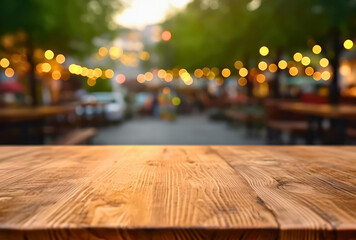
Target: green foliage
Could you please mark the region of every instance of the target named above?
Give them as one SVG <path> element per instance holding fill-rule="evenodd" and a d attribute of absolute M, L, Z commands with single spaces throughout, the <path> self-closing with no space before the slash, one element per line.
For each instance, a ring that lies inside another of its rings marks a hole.
<path fill-rule="evenodd" d="M 328 50 L 333 50 L 332 47 L 334 39 L 332 35 L 340 33 L 340 45 L 345 37 L 356 37 L 356 2 L 352 0 L 292 0 L 288 1 L 282 0 L 264 0 L 258 1 L 242 0 L 238 1 L 228 0 L 195 0 L 182 12 L 172 17 L 163 24 L 164 28 L 171 30 L 173 37 L 169 43 L 161 43 L 157 50 L 166 58 L 173 58 L 168 67 L 180 66 L 191 70 L 205 66 L 212 67 L 231 67 L 235 60 L 248 60 L 251 65 L 259 61 L 258 49 L 263 45 L 267 45 L 271 51 L 270 57 L 275 58 L 282 53 L 290 55 L 296 51 L 302 51 L 310 48 L 313 43 L 320 43 Z M 257 2 L 259 6 L 254 9 L 249 9 L 250 2 Z M 210 2 L 219 3 L 213 8 L 203 6 Z"/>
<path fill-rule="evenodd" d="M 27 34 L 29 40 L 34 47 L 57 49 L 63 52 L 69 52 L 72 54 L 79 54 L 87 53 L 93 45 L 93 38 L 104 34 L 108 35 L 113 31 L 109 26 L 113 26 L 112 19 L 112 14 L 117 11 L 120 6 L 119 1 L 103 0 L 9 0 L 5 0 L 1 2 L 0 11 L 0 36 L 5 34 L 23 31 Z"/>

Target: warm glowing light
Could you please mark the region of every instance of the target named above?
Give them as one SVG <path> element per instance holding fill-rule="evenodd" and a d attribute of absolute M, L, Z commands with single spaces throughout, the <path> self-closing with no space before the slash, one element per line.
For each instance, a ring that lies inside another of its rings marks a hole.
<path fill-rule="evenodd" d="M 108 52 L 107 48 L 106 47 L 102 47 L 98 49 L 100 50 L 98 52 L 101 57 L 103 57 L 107 56 Z"/>
<path fill-rule="evenodd" d="M 242 62 L 238 60 L 238 62 L 237 60 L 234 64 L 234 67 L 238 70 L 242 68 L 243 67 L 243 63 Z"/>
<path fill-rule="evenodd" d="M 172 37 L 172 35 L 170 31 L 166 30 L 162 32 L 161 37 L 163 41 L 170 41 Z"/>
<path fill-rule="evenodd" d="M 78 67 L 74 64 L 71 64 L 69 67 L 69 72 L 73 74 L 76 72 L 76 67 Z M 43 67 L 42 65 L 42 69 L 45 69 Z"/>
<path fill-rule="evenodd" d="M 268 64 L 266 62 L 262 61 L 260 63 L 259 61 L 258 67 L 261 71 L 265 71 L 268 67 Z"/>
<path fill-rule="evenodd" d="M 125 75 L 121 74 L 118 74 L 116 77 L 116 82 L 120 84 L 123 84 L 126 80 L 126 79 Z"/>
<path fill-rule="evenodd" d="M 344 41 L 344 45 L 343 43 L 345 49 L 349 50 L 353 48 L 354 44 L 354 42 L 352 40 L 348 39 Z"/>
<path fill-rule="evenodd" d="M 329 80 L 331 77 L 331 73 L 327 71 L 325 71 L 321 74 L 321 78 L 325 81 Z"/>
<path fill-rule="evenodd" d="M 194 72 L 195 77 L 197 78 L 201 78 L 203 75 L 204 74 L 202 70 L 200 69 L 196 69 Z"/>
<path fill-rule="evenodd" d="M 208 76 L 210 72 L 210 69 L 208 67 L 204 67 L 203 70 L 204 76 Z"/>
<path fill-rule="evenodd" d="M 97 78 L 101 77 L 102 75 L 102 70 L 98 68 L 95 68 L 93 72 L 93 75 Z"/>
<path fill-rule="evenodd" d="M 219 75 L 219 71 L 220 72 L 218 68 L 217 67 L 213 67 L 211 70 L 215 75 L 215 76 Z M 231 72 L 230 73 L 231 75 Z"/>
<path fill-rule="evenodd" d="M 297 52 L 298 53 L 295 53 L 293 57 L 294 61 L 299 62 L 302 60 L 303 56 L 301 53 Z"/>
<path fill-rule="evenodd" d="M 162 91 L 163 94 L 170 94 L 171 91 L 169 87 L 164 87 Z"/>
<path fill-rule="evenodd" d="M 110 57 L 114 60 L 118 59 L 123 53 L 123 50 L 121 48 L 115 47 L 111 47 L 109 50 Z M 99 53 L 101 56 L 100 52 Z M 107 53 L 106 51 L 106 53 L 105 56 Z"/>
<path fill-rule="evenodd" d="M 94 78 L 88 78 L 87 83 L 88 85 L 92 87 L 93 86 L 96 84 L 96 79 Z"/>
<path fill-rule="evenodd" d="M 7 68 L 10 64 L 9 60 L 6 58 L 2 58 L 0 61 L 0 66 L 3 68 Z"/>
<path fill-rule="evenodd" d="M 227 78 L 230 77 L 231 73 L 231 72 L 228 68 L 224 68 L 221 73 L 223 77 Z"/>
<path fill-rule="evenodd" d="M 52 72 L 52 78 L 55 80 L 59 80 L 61 78 L 61 74 L 60 71 L 55 70 L 55 71 Z"/>
<path fill-rule="evenodd" d="M 94 70 L 92 69 L 88 69 L 87 72 L 87 77 L 90 78 L 94 78 Z M 80 74 L 83 73 L 83 67 L 80 72 Z M 80 69 L 78 66 L 78 71 L 79 73 L 79 69 Z"/>
<path fill-rule="evenodd" d="M 314 73 L 314 69 L 311 67 L 307 67 L 305 70 L 305 74 L 308 76 L 312 76 Z"/>
<path fill-rule="evenodd" d="M 270 64 L 269 67 L 269 71 L 273 73 L 277 71 L 278 69 L 277 65 L 275 64 Z"/>
<path fill-rule="evenodd" d="M 51 50 L 46 50 L 44 54 L 46 59 L 50 60 L 54 58 L 54 52 Z"/>
<path fill-rule="evenodd" d="M 311 62 L 311 59 L 309 57 L 305 56 L 306 57 L 303 57 L 301 61 L 304 66 L 308 66 Z"/>
<path fill-rule="evenodd" d="M 172 100 L 172 104 L 176 106 L 180 105 L 181 101 L 179 97 L 174 97 Z"/>
<path fill-rule="evenodd" d="M 166 72 L 164 69 L 160 69 L 157 74 L 159 78 L 164 79 L 165 78 L 167 73 Z"/>
<path fill-rule="evenodd" d="M 43 63 L 42 66 L 42 71 L 47 73 L 48 72 L 52 71 L 51 70 L 51 65 L 48 63 Z"/>
<path fill-rule="evenodd" d="M 145 51 L 141 51 L 143 52 L 140 52 L 139 56 L 141 60 L 146 61 L 148 61 L 150 58 L 150 54 L 147 52 Z"/>
<path fill-rule="evenodd" d="M 150 72 L 146 72 L 145 75 L 145 80 L 147 81 L 151 81 L 153 78 L 153 74 Z"/>
<path fill-rule="evenodd" d="M 313 75 L 314 80 L 318 81 L 321 80 L 321 73 L 319 72 L 315 72 Z"/>
<path fill-rule="evenodd" d="M 285 60 L 280 60 L 278 64 L 278 67 L 283 70 L 287 68 L 288 64 Z"/>
<path fill-rule="evenodd" d="M 324 68 L 328 66 L 329 64 L 329 60 L 326 58 L 322 58 L 320 61 L 320 66 L 324 67 Z"/>
<path fill-rule="evenodd" d="M 245 86 L 247 83 L 247 79 L 243 77 L 238 79 L 238 84 L 241 86 Z"/>
<path fill-rule="evenodd" d="M 320 45 L 316 45 L 314 46 L 313 46 L 312 50 L 315 55 L 316 53 L 316 55 L 321 53 L 322 49 Z"/>
<path fill-rule="evenodd" d="M 167 73 L 165 79 L 166 82 L 171 82 L 173 79 L 173 74 L 171 73 Z"/>
<path fill-rule="evenodd" d="M 343 76 L 349 76 L 347 75 L 351 74 L 352 71 L 350 65 L 344 64 L 340 66 L 340 74 Z"/>
<path fill-rule="evenodd" d="M 262 46 L 259 51 L 259 52 L 261 56 L 267 56 L 269 54 L 269 50 L 268 47 L 264 46 Z"/>
<path fill-rule="evenodd" d="M 111 78 L 115 75 L 114 74 L 113 70 L 109 69 L 105 71 L 105 77 L 107 78 Z"/>
<path fill-rule="evenodd" d="M 6 77 L 10 78 L 13 77 L 15 72 L 14 71 L 12 68 L 7 68 L 5 71 L 5 73 Z"/>
<path fill-rule="evenodd" d="M 291 76 L 295 76 L 298 75 L 298 71 L 299 72 L 297 68 L 295 67 L 291 67 L 289 70 L 289 72 Z"/>
<path fill-rule="evenodd" d="M 137 81 L 140 83 L 144 83 L 145 81 L 145 75 L 141 74 L 140 73 L 137 77 Z"/>
<path fill-rule="evenodd" d="M 246 77 L 248 74 L 248 70 L 245 68 L 241 68 L 239 71 L 239 75 L 242 77 Z"/>
<path fill-rule="evenodd" d="M 265 82 L 266 78 L 265 79 L 265 75 L 261 74 L 258 74 L 256 77 L 257 82 L 261 83 Z"/>
<path fill-rule="evenodd" d="M 56 60 L 59 64 L 63 64 L 65 61 L 65 56 L 63 54 L 59 54 L 56 56 Z"/>

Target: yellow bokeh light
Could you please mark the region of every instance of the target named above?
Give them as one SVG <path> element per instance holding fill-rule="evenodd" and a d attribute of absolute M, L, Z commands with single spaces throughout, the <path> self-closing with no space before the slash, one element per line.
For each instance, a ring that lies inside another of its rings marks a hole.
<path fill-rule="evenodd" d="M 317 45 L 313 46 L 312 50 L 314 54 L 320 54 L 322 50 L 321 46 L 320 45 Z"/>
<path fill-rule="evenodd" d="M 264 46 L 262 46 L 259 51 L 260 55 L 265 56 L 267 56 L 269 54 L 269 50 L 268 47 Z"/>
<path fill-rule="evenodd" d="M 322 58 L 320 61 L 320 66 L 324 67 L 324 68 L 328 66 L 329 64 L 329 60 L 326 58 Z"/>
<path fill-rule="evenodd" d="M 294 61 L 299 62 L 302 60 L 303 56 L 300 52 L 296 52 L 298 53 L 295 53 L 293 57 Z"/>
<path fill-rule="evenodd" d="M 308 76 L 312 76 L 314 73 L 314 69 L 311 67 L 307 67 L 305 70 L 305 74 Z"/>
<path fill-rule="evenodd" d="M 109 69 L 105 71 L 105 77 L 107 78 L 111 78 L 115 75 L 114 74 L 113 70 Z"/>
<path fill-rule="evenodd" d="M 179 74 L 180 76 L 185 73 L 187 72 L 187 70 L 182 68 L 182 69 L 179 70 Z"/>
<path fill-rule="evenodd" d="M 10 64 L 9 60 L 6 58 L 2 58 L 0 61 L 0 66 L 3 68 L 7 68 Z"/>
<path fill-rule="evenodd" d="M 65 56 L 63 54 L 59 54 L 56 56 L 56 60 L 59 64 L 63 64 L 65 61 Z"/>
<path fill-rule="evenodd" d="M 327 71 L 325 71 L 321 74 L 321 78 L 325 81 L 329 80 L 331 77 L 331 73 Z"/>
<path fill-rule="evenodd" d="M 101 77 L 102 75 L 102 70 L 98 68 L 95 68 L 93 72 L 93 75 L 97 78 Z"/>
<path fill-rule="evenodd" d="M 60 71 L 56 70 L 52 72 L 52 78 L 55 80 L 59 80 L 61 78 L 61 74 Z"/>
<path fill-rule="evenodd" d="M 46 50 L 44 54 L 46 59 L 50 60 L 54 58 L 54 52 L 51 50 Z"/>
<path fill-rule="evenodd" d="M 13 77 L 15 73 L 13 69 L 11 68 L 7 68 L 5 71 L 6 78 L 7 77 L 9 78 Z"/>
<path fill-rule="evenodd" d="M 102 47 L 98 49 L 100 50 L 98 52 L 101 57 L 103 57 L 107 56 L 108 52 L 107 48 L 106 47 Z"/>
<path fill-rule="evenodd" d="M 247 83 L 247 79 L 243 77 L 242 77 L 238 79 L 238 84 L 241 86 L 245 86 Z"/>
<path fill-rule="evenodd" d="M 48 63 L 43 63 L 42 66 L 42 71 L 47 73 L 48 72 L 52 71 L 51 70 L 51 65 Z"/>
<path fill-rule="evenodd" d="M 204 76 L 208 76 L 210 72 L 210 69 L 208 67 L 204 67 L 203 70 Z"/>
<path fill-rule="evenodd" d="M 275 64 L 270 64 L 269 67 L 269 71 L 273 73 L 277 71 L 278 69 L 277 65 Z"/>
<path fill-rule="evenodd" d="M 242 68 L 243 67 L 243 63 L 241 61 L 237 60 L 234 64 L 234 67 L 238 70 Z"/>
<path fill-rule="evenodd" d="M 211 70 L 216 76 L 219 75 L 220 71 L 217 67 L 213 67 Z"/>
<path fill-rule="evenodd" d="M 173 75 L 172 73 L 167 73 L 165 79 L 166 82 L 171 82 L 172 81 L 174 76 Z"/>
<path fill-rule="evenodd" d="M 231 73 L 231 72 L 228 68 L 224 68 L 221 73 L 223 77 L 227 78 L 230 77 Z"/>
<path fill-rule="evenodd" d="M 150 54 L 146 51 L 141 51 L 139 55 L 140 59 L 144 61 L 148 61 L 150 58 Z"/>
<path fill-rule="evenodd" d="M 96 79 L 94 78 L 88 78 L 87 83 L 88 85 L 92 87 L 93 86 L 96 84 Z"/>
<path fill-rule="evenodd" d="M 287 68 L 288 64 L 285 60 L 280 60 L 278 64 L 278 67 L 283 70 Z"/>
<path fill-rule="evenodd" d="M 195 77 L 197 78 L 201 78 L 203 75 L 204 74 L 202 70 L 200 69 L 196 69 L 194 72 Z"/>
<path fill-rule="evenodd" d="M 354 42 L 350 39 L 346 39 L 348 40 L 345 40 L 343 45 L 345 49 L 349 50 L 353 48 L 354 44 Z"/>
<path fill-rule="evenodd" d="M 321 73 L 319 72 L 315 72 L 313 75 L 314 80 L 319 81 L 321 78 Z"/>
<path fill-rule="evenodd" d="M 261 83 L 265 82 L 266 78 L 265 75 L 261 74 L 258 74 L 256 77 L 257 82 Z"/>
<path fill-rule="evenodd" d="M 145 75 L 145 80 L 147 81 L 151 81 L 153 78 L 153 74 L 150 72 L 146 72 Z"/>
<path fill-rule="evenodd" d="M 239 71 L 239 75 L 242 77 L 246 77 L 248 74 L 248 70 L 245 68 L 241 68 Z"/>
<path fill-rule="evenodd" d="M 111 47 L 109 50 L 110 57 L 114 60 L 118 59 L 123 53 L 123 50 L 121 48 L 115 47 Z M 104 51 L 104 55 L 105 55 L 108 53 L 106 51 L 106 54 L 105 53 L 105 49 Z M 100 56 L 101 55 L 100 53 L 100 49 L 99 52 Z"/>
<path fill-rule="evenodd" d="M 140 73 L 137 77 L 137 81 L 140 83 L 144 83 L 145 81 L 145 75 L 141 74 Z"/>
<path fill-rule="evenodd" d="M 157 74 L 159 78 L 164 79 L 165 78 L 167 73 L 166 72 L 164 69 L 160 69 Z"/>
<path fill-rule="evenodd" d="M 289 70 L 289 72 L 291 76 L 295 76 L 298 75 L 298 71 L 299 73 L 298 68 L 294 67 L 291 67 Z"/>
<path fill-rule="evenodd" d="M 266 62 L 262 61 L 260 63 L 259 61 L 258 67 L 261 71 L 265 71 L 268 67 L 268 64 Z"/>
<path fill-rule="evenodd" d="M 304 66 L 308 66 L 311 62 L 311 59 L 309 57 L 305 56 L 306 57 L 303 57 L 301 61 Z"/>
<path fill-rule="evenodd" d="M 81 71 L 81 76 L 87 76 L 88 74 L 88 68 L 84 67 L 83 67 Z"/>
<path fill-rule="evenodd" d="M 78 67 L 74 64 L 71 64 L 69 67 L 69 72 L 73 74 L 76 72 L 76 67 Z"/>
<path fill-rule="evenodd" d="M 181 101 L 179 97 L 174 97 L 172 100 L 172 104 L 176 106 L 180 105 Z"/>

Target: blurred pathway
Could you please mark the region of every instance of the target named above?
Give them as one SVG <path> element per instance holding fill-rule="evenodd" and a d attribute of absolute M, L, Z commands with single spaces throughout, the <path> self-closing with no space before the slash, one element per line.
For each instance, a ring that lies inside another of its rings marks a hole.
<path fill-rule="evenodd" d="M 130 120 L 123 123 L 124 124 L 110 126 L 100 129 L 98 134 L 94 139 L 94 144 L 103 145 L 259 145 L 264 144 L 264 137 L 246 137 L 246 131 L 242 128 L 237 128 L 229 126 L 226 122 L 221 122 L 211 121 L 205 116 L 181 116 L 174 122 L 169 122 L 151 118 Z"/>

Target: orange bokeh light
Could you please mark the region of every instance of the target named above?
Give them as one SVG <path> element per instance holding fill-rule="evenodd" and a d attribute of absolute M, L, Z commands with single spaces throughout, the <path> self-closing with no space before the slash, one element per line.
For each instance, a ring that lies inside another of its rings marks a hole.
<path fill-rule="evenodd" d="M 170 31 L 166 30 L 162 32 L 161 36 L 163 41 L 170 41 L 172 37 L 172 35 Z"/>

